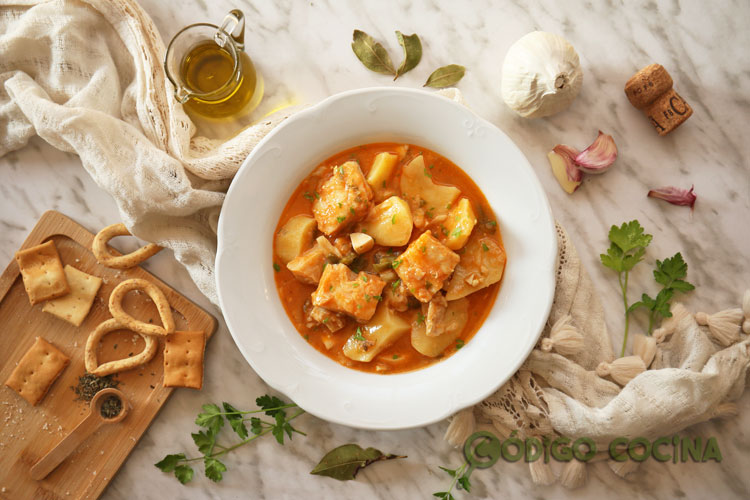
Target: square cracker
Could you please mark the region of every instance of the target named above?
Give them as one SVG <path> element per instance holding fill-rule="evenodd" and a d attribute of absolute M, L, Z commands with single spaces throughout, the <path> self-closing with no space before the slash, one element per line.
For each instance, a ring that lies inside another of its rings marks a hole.
<path fill-rule="evenodd" d="M 17 252 L 15 257 L 21 272 L 25 288 L 29 298 L 31 305 L 51 299 L 57 298 L 69 293 L 70 289 L 65 276 L 60 258 L 54 243 L 51 239 L 45 243 Z"/>
<path fill-rule="evenodd" d="M 163 386 L 168 387 L 186 387 L 198 389 L 202 389 L 203 373 L 203 362 L 206 337 L 204 331 L 178 331 L 167 336 L 164 349 L 164 379 Z"/>
<path fill-rule="evenodd" d="M 67 264 L 64 268 L 64 273 L 71 290 L 69 294 L 59 298 L 48 301 L 44 304 L 42 310 L 58 317 L 76 326 L 80 326 L 88 314 L 91 308 L 97 293 L 102 283 L 102 279 L 96 276 L 90 275 L 79 270 Z"/>
<path fill-rule="evenodd" d="M 45 395 L 53 383 L 62 372 L 69 362 L 68 356 L 41 337 L 36 337 L 36 341 L 23 356 L 5 383 L 9 387 L 15 391 L 32 405 L 37 405 Z"/>

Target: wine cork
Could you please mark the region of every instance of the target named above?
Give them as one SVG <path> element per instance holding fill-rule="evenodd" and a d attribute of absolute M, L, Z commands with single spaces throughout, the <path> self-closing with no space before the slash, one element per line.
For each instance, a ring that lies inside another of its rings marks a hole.
<path fill-rule="evenodd" d="M 692 108 L 673 89 L 673 80 L 665 68 L 658 64 L 652 64 L 642 69 L 629 79 L 625 86 L 625 93 L 632 105 L 644 112 L 660 135 L 666 135 L 686 120 L 692 115 Z"/>

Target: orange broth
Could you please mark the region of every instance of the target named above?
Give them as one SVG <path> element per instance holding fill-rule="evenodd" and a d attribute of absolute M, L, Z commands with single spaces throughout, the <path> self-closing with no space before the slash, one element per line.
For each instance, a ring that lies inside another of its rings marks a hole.
<path fill-rule="evenodd" d="M 503 280 L 466 296 L 469 301 L 469 318 L 456 343 L 446 348 L 443 353 L 434 358 L 423 355 L 412 347 L 410 333 L 404 334 L 393 344 L 385 349 L 370 362 L 354 361 L 343 354 L 342 349 L 347 340 L 354 334 L 359 324 L 351 318 L 347 319 L 344 328 L 332 333 L 322 324 L 312 328 L 307 327 L 303 306 L 317 286 L 299 282 L 286 267 L 277 263 L 276 250 L 274 241 L 274 256 L 275 282 L 279 296 L 289 318 L 299 333 L 317 350 L 341 365 L 366 372 L 385 374 L 405 372 L 422 368 L 446 358 L 454 353 L 470 340 L 483 323 L 494 303 Z M 502 246 L 502 238 L 493 212 L 481 190 L 463 170 L 446 158 L 428 149 L 409 144 L 407 154 L 398 163 L 386 185 L 397 192 L 402 168 L 418 154 L 422 154 L 433 181 L 437 184 L 456 186 L 461 192 L 461 197 L 469 198 L 477 218 L 477 223 L 473 231 L 485 231 Z M 315 193 L 320 177 L 315 173 L 321 166 L 328 167 L 338 166 L 349 160 L 356 160 L 366 177 L 377 154 L 383 152 L 398 153 L 405 145 L 396 143 L 373 143 L 348 149 L 334 155 L 315 167 L 312 173 L 301 182 L 288 201 L 279 219 L 274 234 L 293 216 L 303 214 L 313 217 L 311 193 Z M 404 312 L 395 313 L 412 324 L 416 322 L 421 309 L 409 309 Z M 425 230 L 413 227 L 410 243 L 419 237 Z M 364 259 L 366 263 L 362 270 L 372 272 L 371 259 Z M 328 350 L 323 343 L 324 338 L 333 341 L 333 346 Z M 383 247 L 377 245 L 365 254 L 370 256 Z M 406 245 L 394 250 L 401 251 L 406 250 Z M 322 233 L 316 230 L 315 237 Z M 460 248 L 456 253 L 463 253 Z"/>

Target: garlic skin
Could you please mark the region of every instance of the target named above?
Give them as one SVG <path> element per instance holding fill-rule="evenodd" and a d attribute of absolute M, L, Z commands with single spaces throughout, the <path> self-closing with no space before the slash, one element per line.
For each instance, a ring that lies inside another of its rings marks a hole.
<path fill-rule="evenodd" d="M 650 197 L 660 199 L 677 206 L 688 206 L 692 209 L 698 196 L 694 192 L 694 185 L 688 190 L 670 186 L 649 190 L 647 196 Z"/>
<path fill-rule="evenodd" d="M 527 34 L 513 44 L 506 55 L 502 69 L 501 90 L 503 99 L 507 105 L 522 117 L 535 118 L 552 115 L 568 108 L 579 92 L 583 81 L 583 75 L 578 54 L 570 43 L 561 36 L 546 32 L 536 31 Z"/>
<path fill-rule="evenodd" d="M 598 135 L 594 142 L 574 158 L 574 161 L 583 172 L 591 174 L 600 174 L 606 172 L 616 159 L 618 154 L 616 145 L 612 136 L 599 131 Z"/>

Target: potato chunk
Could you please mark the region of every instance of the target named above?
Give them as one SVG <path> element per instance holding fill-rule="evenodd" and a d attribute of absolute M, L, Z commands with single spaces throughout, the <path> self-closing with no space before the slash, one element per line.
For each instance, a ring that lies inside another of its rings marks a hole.
<path fill-rule="evenodd" d="M 410 329 L 409 323 L 395 314 L 387 306 L 380 306 L 370 321 L 362 327 L 358 328 L 358 332 L 349 338 L 343 348 L 344 355 L 356 361 L 369 362 L 377 355 L 396 341 Z"/>
<path fill-rule="evenodd" d="M 319 282 L 324 269 L 327 263 L 327 253 L 317 244 L 289 262 L 286 267 L 290 270 L 297 280 L 309 284 L 316 284 Z"/>
<path fill-rule="evenodd" d="M 453 203 L 460 195 L 460 190 L 455 187 L 435 184 L 432 179 L 432 175 L 429 168 L 425 165 L 423 155 L 418 155 L 403 167 L 400 182 L 401 192 L 406 199 L 413 211 L 420 209 L 432 216 L 447 212 Z"/>
<path fill-rule="evenodd" d="M 427 326 L 425 321 L 417 322 L 412 325 L 411 336 L 412 347 L 425 356 L 431 357 L 435 357 L 439 355 L 459 337 L 467 323 L 469 314 L 468 313 L 469 302 L 466 298 L 449 302 L 439 326 L 443 333 L 437 336 L 429 336 L 427 333 Z"/>
<path fill-rule="evenodd" d="M 282 227 L 276 235 L 276 253 L 284 265 L 300 255 L 312 246 L 313 236 L 316 225 L 314 218 L 304 215 L 297 215 L 290 218 Z"/>
<path fill-rule="evenodd" d="M 312 295 L 312 305 L 332 311 L 346 314 L 361 322 L 367 321 L 372 317 L 381 298 L 381 293 L 386 282 L 376 275 L 363 272 L 355 274 L 345 264 L 329 264 L 324 270 L 317 289 Z"/>
<path fill-rule="evenodd" d="M 377 154 L 369 171 L 367 177 L 367 181 L 373 189 L 375 195 L 375 199 L 385 199 L 384 194 L 387 190 L 386 186 L 394 171 L 400 156 L 396 154 L 387 152 Z"/>
<path fill-rule="evenodd" d="M 466 198 L 461 198 L 457 204 L 450 210 L 445 221 L 441 224 L 442 234 L 441 241 L 452 250 L 458 250 L 464 246 L 467 242 L 477 221 L 475 214 L 470 201 Z"/>
<path fill-rule="evenodd" d="M 330 236 L 340 232 L 366 217 L 370 209 L 373 196 L 372 191 L 356 161 L 348 161 L 341 165 L 333 168 L 330 177 L 319 182 L 317 190 L 319 196 L 313 203 L 312 210 L 319 229 L 325 234 Z"/>
<path fill-rule="evenodd" d="M 377 244 L 385 246 L 401 246 L 406 245 L 409 241 L 413 227 L 412 215 L 408 204 L 403 199 L 393 196 L 374 207 L 373 208 L 361 225 L 363 232 L 372 236 Z"/>
<path fill-rule="evenodd" d="M 407 289 L 421 302 L 429 302 L 435 293 L 441 289 L 445 280 L 450 276 L 460 259 L 458 255 L 434 238 L 428 229 L 410 244 L 404 253 L 400 255 L 398 259 L 393 262 L 393 267 Z"/>
<path fill-rule="evenodd" d="M 464 297 L 478 290 L 498 282 L 502 277 L 506 263 L 506 254 L 501 245 L 494 239 L 480 232 L 475 232 L 465 247 L 452 278 L 446 287 L 446 299 L 450 301 Z"/>

